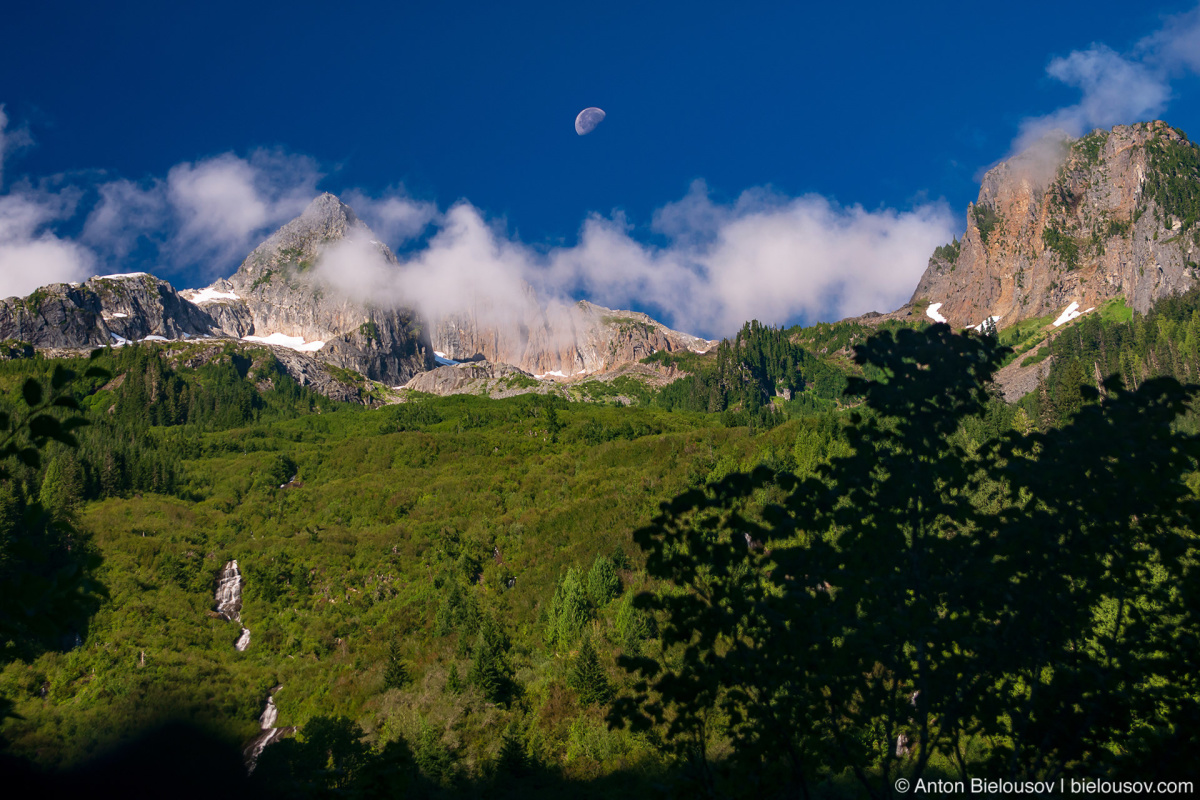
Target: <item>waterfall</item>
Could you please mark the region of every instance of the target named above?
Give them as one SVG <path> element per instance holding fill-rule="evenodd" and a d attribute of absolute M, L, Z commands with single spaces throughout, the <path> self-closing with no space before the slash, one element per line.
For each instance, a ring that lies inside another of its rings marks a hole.
<path fill-rule="evenodd" d="M 243 580 L 236 560 L 231 560 L 223 568 L 218 581 L 215 594 L 216 609 L 219 615 L 228 621 L 234 621 L 241 622 L 240 613 L 242 605 L 242 590 Z M 250 642 L 250 630 L 242 626 L 240 635 L 235 644 L 235 650 L 240 651 L 246 650 Z"/>
<path fill-rule="evenodd" d="M 269 694 L 266 707 L 260 718 L 260 726 L 261 730 L 269 730 L 273 727 L 278 715 L 278 709 L 274 703 L 273 696 Z"/>
<path fill-rule="evenodd" d="M 259 757 L 265 748 L 279 739 L 292 734 L 298 729 L 294 726 L 275 728 L 274 724 L 278 716 L 278 710 L 274 702 L 273 694 L 283 687 L 279 685 L 271 689 L 267 699 L 266 706 L 260 718 L 260 733 L 246 745 L 243 751 L 244 760 L 249 774 L 254 771 Z"/>
<path fill-rule="evenodd" d="M 240 613 L 242 602 L 242 585 L 243 581 L 236 560 L 232 560 L 226 564 L 221 573 L 217 586 L 215 596 L 217 612 L 229 621 L 240 620 Z"/>

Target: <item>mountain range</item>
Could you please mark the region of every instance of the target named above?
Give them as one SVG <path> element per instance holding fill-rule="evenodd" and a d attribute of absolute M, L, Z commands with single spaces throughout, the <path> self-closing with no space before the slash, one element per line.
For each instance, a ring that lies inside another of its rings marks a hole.
<path fill-rule="evenodd" d="M 51 284 L 26 297 L 0 300 L 0 337 L 51 352 L 141 341 L 217 341 L 250 348 L 270 347 L 286 370 L 301 383 L 331 396 L 350 396 L 357 375 L 390 387 L 401 387 L 427 372 L 418 387 L 443 393 L 458 391 L 480 376 L 494 379 L 517 375 L 548 385 L 603 374 L 661 351 L 708 352 L 716 343 L 668 328 L 641 312 L 611 310 L 583 300 L 573 304 L 552 303 L 525 284 L 520 302 L 498 309 L 481 302 L 432 318 L 406 302 L 377 302 L 341 289 L 322 260 L 335 248 L 352 241 L 387 269 L 401 269 L 396 256 L 345 203 L 325 193 L 252 251 L 233 275 L 204 288 L 179 291 L 163 280 L 142 272 L 95 277 L 81 284 Z M 1189 289 L 1200 277 L 1200 150 L 1180 131 L 1158 121 L 1095 131 L 1081 138 L 1051 137 L 987 171 L 977 199 L 967 209 L 965 234 L 935 251 L 909 302 L 893 312 L 860 316 L 859 322 L 922 317 L 964 328 L 991 323 L 1001 329 L 1043 316 L 1047 333 L 1117 297 L 1142 314 L 1158 299 Z"/>

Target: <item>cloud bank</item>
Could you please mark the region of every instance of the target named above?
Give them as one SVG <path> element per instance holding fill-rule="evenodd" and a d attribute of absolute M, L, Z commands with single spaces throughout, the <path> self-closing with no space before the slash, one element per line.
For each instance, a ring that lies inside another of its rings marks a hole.
<path fill-rule="evenodd" d="M 469 310 L 488 319 L 488 308 L 525 308 L 531 286 L 546 305 L 563 305 L 580 296 L 607 307 L 643 309 L 671 326 L 706 336 L 727 336 L 750 318 L 778 324 L 802 318 L 837 318 L 873 310 L 891 310 L 907 300 L 934 248 L 952 238 L 956 222 L 945 203 L 927 204 L 905 212 L 888 209 L 868 211 L 859 206 L 841 207 L 815 194 L 792 199 L 763 189 L 749 190 L 729 205 L 713 202 L 703 182 L 696 181 L 683 199 L 665 206 L 655 214 L 652 230 L 667 242 L 659 247 L 637 241 L 622 214 L 589 217 L 583 224 L 577 244 L 544 252 L 510 238 L 471 204 L 462 202 L 430 220 L 436 230 L 424 247 L 393 266 L 369 242 L 348 241 L 326 252 L 318 266 L 318 275 L 338 289 L 365 299 L 415 305 L 433 319 Z"/>
<path fill-rule="evenodd" d="M 1108 128 L 1118 124 L 1127 124 L 1160 116 L 1172 99 L 1172 81 L 1183 74 L 1200 72 L 1200 6 L 1190 12 L 1167 18 L 1159 30 L 1144 38 L 1128 53 L 1120 53 L 1100 42 L 1050 61 L 1046 71 L 1050 77 L 1080 91 L 1080 101 L 1047 114 L 1027 119 L 1020 124 L 1018 136 L 1013 144 L 1013 152 L 1024 151 L 1057 130 L 1073 136 L 1079 136 L 1097 127 Z"/>

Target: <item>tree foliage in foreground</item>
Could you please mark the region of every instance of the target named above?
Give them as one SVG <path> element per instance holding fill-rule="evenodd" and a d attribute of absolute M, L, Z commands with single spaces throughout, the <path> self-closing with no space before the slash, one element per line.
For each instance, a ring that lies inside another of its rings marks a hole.
<path fill-rule="evenodd" d="M 1105 402 L 1086 406 L 1065 426 L 1045 433 L 1010 433 L 969 451 L 955 444 L 958 426 L 987 412 L 986 383 L 1004 354 L 988 337 L 958 336 L 943 325 L 882 334 L 855 348 L 858 364 L 883 378 L 850 386 L 866 403 L 847 428 L 849 452 L 818 467 L 809 479 L 761 467 L 680 495 L 634 537 L 648 553 L 647 571 L 679 589 L 639 595 L 638 605 L 659 615 L 664 651 L 659 658 L 625 656 L 621 663 L 640 677 L 633 694 L 616 701 L 611 718 L 640 729 L 664 726 L 668 740 L 695 765 L 698 782 L 715 792 L 712 744 L 726 739 L 732 746 L 727 766 L 756 781 L 780 784 L 807 798 L 816 783 L 848 770 L 874 798 L 892 796 L 895 779 L 928 776 L 931 763 L 943 774 L 1058 780 L 1069 766 L 1116 775 L 1139 764 L 1147 752 L 1184 754 L 1195 743 L 1197 635 L 1195 536 L 1200 513 L 1182 478 L 1200 456 L 1198 438 L 1171 431 L 1199 390 L 1167 378 L 1148 381 L 1132 392 L 1110 381 Z"/>

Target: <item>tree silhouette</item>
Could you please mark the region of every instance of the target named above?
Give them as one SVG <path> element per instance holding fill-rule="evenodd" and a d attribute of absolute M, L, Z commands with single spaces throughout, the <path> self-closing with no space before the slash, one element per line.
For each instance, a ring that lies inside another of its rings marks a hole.
<path fill-rule="evenodd" d="M 865 399 L 844 430 L 846 453 L 816 466 L 807 478 L 760 468 L 681 495 L 663 506 L 651 525 L 635 533 L 651 574 L 685 590 L 641 593 L 636 603 L 660 616 L 663 652 L 659 658 L 624 656 L 620 663 L 640 676 L 632 694 L 616 701 L 610 719 L 640 727 L 661 726 L 669 740 L 693 757 L 710 789 L 714 779 L 706 754 L 719 720 L 743 776 L 768 776 L 781 767 L 791 793 L 807 797 L 812 779 L 850 769 L 872 797 L 892 796 L 896 778 L 920 779 L 936 754 L 958 767 L 961 776 L 1059 776 L 1070 762 L 1118 770 L 1122 761 L 1163 741 L 1183 752 L 1190 739 L 1170 734 L 1173 722 L 1197 718 L 1192 669 L 1198 632 L 1193 570 L 1197 503 L 1181 480 L 1200 455 L 1195 439 L 1171 430 L 1198 390 L 1167 380 L 1147 382 L 1135 393 L 1111 384 L 1105 403 L 1086 393 L 1068 425 L 1045 433 L 1013 434 L 968 450 L 955 443 L 963 421 L 984 417 L 990 400 L 985 386 L 1006 352 L 990 337 L 954 334 L 943 324 L 920 331 L 883 332 L 856 348 L 855 361 L 875 380 L 853 379 L 849 392 Z"/>

